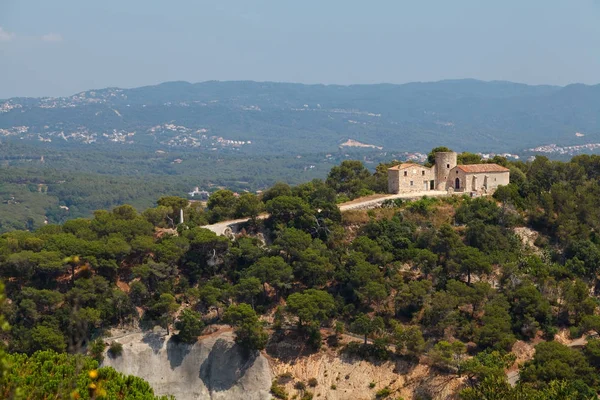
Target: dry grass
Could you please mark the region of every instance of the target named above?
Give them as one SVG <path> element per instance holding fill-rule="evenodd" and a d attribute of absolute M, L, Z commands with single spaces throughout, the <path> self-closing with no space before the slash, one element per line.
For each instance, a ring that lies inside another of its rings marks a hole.
<path fill-rule="evenodd" d="M 399 208 L 376 208 L 368 210 L 350 210 L 342 212 L 342 221 L 343 225 L 347 226 L 358 225 L 362 225 L 368 223 L 373 217 L 375 220 L 390 219 L 401 209 Z"/>
<path fill-rule="evenodd" d="M 360 225 L 365 224 L 371 219 L 367 214 L 367 210 L 351 210 L 342 213 L 342 222 L 344 226 Z"/>
<path fill-rule="evenodd" d="M 431 207 L 428 214 L 424 215 L 414 212 L 408 212 L 404 214 L 406 220 L 414 223 L 419 226 L 430 225 L 437 228 L 446 223 L 450 224 L 454 221 L 455 209 L 453 205 L 445 203 L 441 203 Z"/>

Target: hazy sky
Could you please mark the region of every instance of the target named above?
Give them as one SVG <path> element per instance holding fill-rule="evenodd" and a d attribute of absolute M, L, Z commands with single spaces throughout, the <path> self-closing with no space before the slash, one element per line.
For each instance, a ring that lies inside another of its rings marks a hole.
<path fill-rule="evenodd" d="M 537 84 L 600 83 L 600 0 L 253 0 L 173 1 L 143 0 L 0 0 L 0 98 L 15 96 L 69 95 L 83 90 L 111 86 L 132 87 L 176 80 L 198 81 L 213 80 L 257 80 L 344 84 L 385 82 L 398 83 L 468 77 L 486 80 L 506 80 Z"/>

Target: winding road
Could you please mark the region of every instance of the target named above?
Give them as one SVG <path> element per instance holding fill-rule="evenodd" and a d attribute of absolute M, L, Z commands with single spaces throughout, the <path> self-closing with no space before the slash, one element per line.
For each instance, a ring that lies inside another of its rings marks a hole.
<path fill-rule="evenodd" d="M 408 200 L 412 200 L 422 198 L 423 196 L 434 197 L 443 197 L 448 196 L 448 191 L 424 191 L 422 192 L 418 192 L 376 196 L 371 196 L 361 199 L 356 199 L 352 201 L 338 205 L 339 209 L 343 212 L 346 211 L 373 208 L 387 200 L 401 199 Z M 247 222 L 250 218 L 243 218 L 219 222 L 218 223 L 202 226 L 202 227 L 210 230 L 219 235 L 226 235 L 228 229 L 234 232 L 236 224 L 237 225 Z M 261 214 L 257 219 L 264 219 L 268 218 L 269 214 Z"/>

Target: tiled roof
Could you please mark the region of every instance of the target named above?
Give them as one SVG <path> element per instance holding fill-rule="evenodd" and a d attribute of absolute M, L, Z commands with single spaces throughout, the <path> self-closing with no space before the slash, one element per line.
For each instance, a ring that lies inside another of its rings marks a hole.
<path fill-rule="evenodd" d="M 425 166 L 414 163 L 403 163 L 390 168 L 388 169 L 391 170 L 401 170 L 412 167 L 416 167 L 427 168 L 428 170 L 428 167 L 423 167 Z"/>
<path fill-rule="evenodd" d="M 466 173 L 475 173 L 496 172 L 508 172 L 510 170 L 497 164 L 472 164 L 470 165 L 458 165 L 457 168 Z"/>

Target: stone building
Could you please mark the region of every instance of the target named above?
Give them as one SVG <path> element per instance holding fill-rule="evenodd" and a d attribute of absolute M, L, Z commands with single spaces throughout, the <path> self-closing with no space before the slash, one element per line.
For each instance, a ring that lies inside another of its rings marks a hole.
<path fill-rule="evenodd" d="M 421 192 L 433 190 L 479 194 L 492 194 L 498 186 L 509 184 L 509 169 L 496 164 L 483 164 L 457 165 L 457 152 L 437 152 L 435 156 L 435 166 L 428 167 L 414 163 L 403 163 L 388 169 L 388 192 L 393 193 L 402 193 Z"/>

